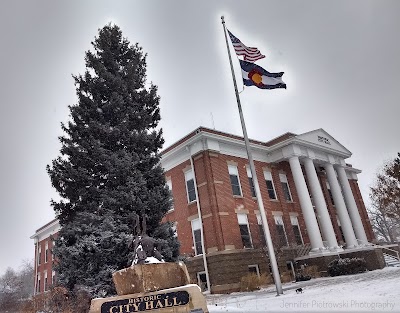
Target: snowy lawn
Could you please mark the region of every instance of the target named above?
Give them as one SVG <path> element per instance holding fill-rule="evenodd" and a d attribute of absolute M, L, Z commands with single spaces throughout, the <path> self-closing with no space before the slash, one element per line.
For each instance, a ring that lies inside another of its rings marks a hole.
<path fill-rule="evenodd" d="M 319 278 L 304 282 L 283 284 L 283 295 L 277 297 L 274 285 L 268 287 L 255 292 L 249 292 L 233 293 L 229 295 L 207 295 L 207 302 L 210 313 L 223 312 L 400 312 L 400 268 L 390 267 L 361 274 L 333 277 Z M 296 293 L 296 288 L 303 287 L 303 293 Z"/>

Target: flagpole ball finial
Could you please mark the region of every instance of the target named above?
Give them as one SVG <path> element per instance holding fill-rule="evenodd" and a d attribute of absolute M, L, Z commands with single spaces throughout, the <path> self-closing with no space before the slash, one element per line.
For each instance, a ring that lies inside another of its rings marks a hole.
<path fill-rule="evenodd" d="M 224 24 L 224 16 L 222 14 L 221 19 Z"/>

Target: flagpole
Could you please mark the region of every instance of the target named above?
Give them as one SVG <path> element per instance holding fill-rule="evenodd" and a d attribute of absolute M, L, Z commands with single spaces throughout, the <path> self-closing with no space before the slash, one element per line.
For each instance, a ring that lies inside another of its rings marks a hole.
<path fill-rule="evenodd" d="M 252 155 L 250 148 L 250 143 L 248 137 L 244 119 L 242 110 L 233 67 L 226 31 L 225 21 L 223 16 L 221 16 L 222 23 L 224 32 L 227 49 L 229 58 L 233 82 L 235 90 L 236 98 L 241 122 L 244 138 L 247 153 L 253 180 L 255 190 L 256 194 L 257 202 L 260 212 L 262 222 L 264 229 L 264 234 L 266 242 L 274 280 L 276 288 L 277 296 L 283 293 L 281 280 L 274 250 L 267 220 L 259 186 Z"/>

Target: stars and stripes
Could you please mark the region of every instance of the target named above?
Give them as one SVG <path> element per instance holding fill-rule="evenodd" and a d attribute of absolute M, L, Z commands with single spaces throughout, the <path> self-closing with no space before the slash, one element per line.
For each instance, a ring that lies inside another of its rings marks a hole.
<path fill-rule="evenodd" d="M 231 40 L 236 53 L 239 56 L 243 56 L 244 60 L 250 62 L 254 62 L 265 57 L 265 55 L 262 55 L 260 51 L 256 48 L 252 47 L 248 47 L 245 45 L 236 37 L 228 30 L 228 33 Z"/>

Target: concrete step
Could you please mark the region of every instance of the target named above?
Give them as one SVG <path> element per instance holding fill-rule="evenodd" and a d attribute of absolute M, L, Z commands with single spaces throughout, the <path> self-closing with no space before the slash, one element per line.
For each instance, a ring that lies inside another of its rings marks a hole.
<path fill-rule="evenodd" d="M 386 265 L 386 266 L 391 267 L 400 267 L 400 261 L 395 257 L 391 255 L 384 253 L 383 253 Z"/>

